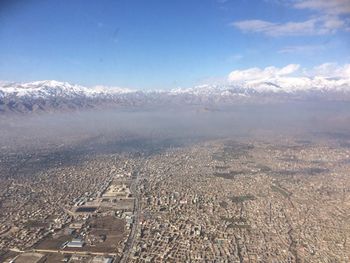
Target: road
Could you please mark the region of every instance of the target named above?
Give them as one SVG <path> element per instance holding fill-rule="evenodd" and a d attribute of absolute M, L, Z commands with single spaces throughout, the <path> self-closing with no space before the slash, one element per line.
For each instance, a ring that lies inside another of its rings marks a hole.
<path fill-rule="evenodd" d="M 33 252 L 52 253 L 71 254 L 87 255 L 102 256 L 108 256 L 115 257 L 116 253 L 95 252 L 87 251 L 69 250 L 65 250 L 47 249 L 31 249 L 33 250 L 23 251 L 21 252 Z"/>
<path fill-rule="evenodd" d="M 141 195 L 139 191 L 138 190 L 140 179 L 140 169 L 142 165 L 141 164 L 137 172 L 136 177 L 133 181 L 130 188 L 135 197 L 134 202 L 134 209 L 133 213 L 134 217 L 134 222 L 133 222 L 130 234 L 124 248 L 123 253 L 119 262 L 124 263 L 128 262 L 129 256 L 130 258 L 131 251 L 134 245 L 138 226 L 139 226 L 140 215 L 141 211 L 141 206 L 140 201 Z"/>

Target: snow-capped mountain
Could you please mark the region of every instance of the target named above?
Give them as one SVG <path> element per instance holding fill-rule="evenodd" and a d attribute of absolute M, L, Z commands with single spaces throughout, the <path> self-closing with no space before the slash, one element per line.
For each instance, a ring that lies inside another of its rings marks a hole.
<path fill-rule="evenodd" d="M 115 94 L 120 94 L 133 92 L 128 89 L 114 88 L 106 89 L 105 87 L 99 86 L 92 88 L 88 88 L 78 85 L 72 85 L 66 82 L 60 82 L 52 80 L 48 80 L 46 81 L 40 81 L 25 83 L 9 83 L 5 84 L 0 87 L 0 91 L 2 91 L 4 95 L 15 95 L 18 97 L 31 97 L 36 98 L 59 97 L 70 97 L 85 96 L 89 97 L 108 96 Z"/>
<path fill-rule="evenodd" d="M 171 105 L 202 105 L 228 104 L 254 102 L 269 102 L 273 101 L 317 99 L 328 100 L 350 100 L 350 79 L 309 78 L 305 77 L 301 78 L 284 77 L 271 79 L 267 81 L 249 81 L 242 83 L 233 83 L 225 85 L 203 85 L 185 89 L 181 89 L 150 91 L 142 91 L 119 88 L 113 88 L 98 86 L 91 88 L 75 85 L 65 82 L 60 82 L 51 80 L 47 81 L 39 81 L 27 83 L 0 83 L 0 112 L 21 112 L 67 110 L 83 108 L 88 108 L 118 106 L 148 106 Z"/>

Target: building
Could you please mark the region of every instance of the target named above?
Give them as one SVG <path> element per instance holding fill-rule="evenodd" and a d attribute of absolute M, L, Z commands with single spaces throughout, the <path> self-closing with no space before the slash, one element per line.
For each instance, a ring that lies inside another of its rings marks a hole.
<path fill-rule="evenodd" d="M 73 248 L 82 248 L 84 244 L 84 242 L 80 239 L 74 239 L 66 245 L 68 246 L 66 247 Z"/>

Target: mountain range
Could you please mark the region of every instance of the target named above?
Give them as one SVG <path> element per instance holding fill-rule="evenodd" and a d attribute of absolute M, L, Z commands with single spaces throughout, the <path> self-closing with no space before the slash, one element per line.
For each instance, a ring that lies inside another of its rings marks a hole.
<path fill-rule="evenodd" d="M 185 89 L 181 88 L 169 90 L 158 90 L 148 91 L 98 86 L 90 88 L 65 82 L 60 82 L 52 80 L 39 81 L 26 83 L 12 83 L 6 82 L 0 83 L 0 113 L 20 113 L 39 112 L 68 111 L 87 108 L 123 107 L 162 106 L 181 106 L 190 105 L 213 106 L 246 103 L 277 103 L 292 100 L 333 100 L 350 101 L 350 79 L 312 78 L 273 78 L 266 81 L 254 81 L 221 85 L 203 85 Z"/>

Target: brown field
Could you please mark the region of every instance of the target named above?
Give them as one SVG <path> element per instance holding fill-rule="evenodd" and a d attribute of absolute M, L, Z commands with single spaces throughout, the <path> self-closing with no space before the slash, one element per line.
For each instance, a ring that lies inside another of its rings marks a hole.
<path fill-rule="evenodd" d="M 49 249 L 58 250 L 64 242 L 69 241 L 72 239 L 72 236 L 68 235 L 64 235 L 62 230 L 62 235 L 58 235 L 54 237 L 50 236 L 40 241 L 35 247 L 37 249 Z"/>
<path fill-rule="evenodd" d="M 107 236 L 104 242 L 96 241 L 91 245 L 86 241 L 85 245 L 81 248 L 66 248 L 61 251 L 88 251 L 93 252 L 114 253 L 118 244 L 122 241 L 124 237 L 124 233 L 125 221 L 121 219 L 116 218 L 112 216 L 106 216 L 99 218 L 93 218 L 89 220 L 90 229 L 88 233 L 87 237 L 95 237 L 97 238 L 102 235 Z M 62 230 L 58 236 L 56 233 L 55 237 L 50 236 L 44 239 L 36 245 L 35 249 L 46 249 L 61 250 L 61 247 L 64 242 L 72 240 L 73 236 L 64 234 Z"/>

